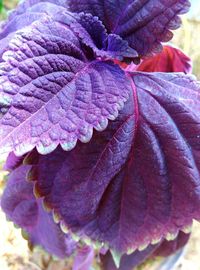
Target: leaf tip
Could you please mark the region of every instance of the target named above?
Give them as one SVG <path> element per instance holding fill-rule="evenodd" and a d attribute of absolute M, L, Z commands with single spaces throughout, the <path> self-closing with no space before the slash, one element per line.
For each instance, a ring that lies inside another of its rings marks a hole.
<path fill-rule="evenodd" d="M 110 251 L 114 262 L 117 268 L 121 267 L 120 266 L 120 265 L 122 254 L 121 254 L 115 250 L 111 249 Z"/>

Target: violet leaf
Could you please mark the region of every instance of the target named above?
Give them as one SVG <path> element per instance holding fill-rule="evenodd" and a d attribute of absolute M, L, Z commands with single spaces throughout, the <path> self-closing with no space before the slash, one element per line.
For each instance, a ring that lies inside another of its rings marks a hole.
<path fill-rule="evenodd" d="M 65 152 L 59 147 L 53 153 L 44 156 L 39 155 L 38 160 L 38 164 L 35 164 L 29 174 L 29 179 L 36 180 L 35 193 L 39 196 L 44 197 L 44 203 L 47 209 L 54 209 L 54 211 L 67 226 L 71 227 L 75 231 L 80 230 L 91 223 L 92 227 L 87 230 L 93 230 L 93 224 L 96 228 L 95 219 L 103 196 L 112 178 L 115 174 L 121 170 L 131 149 L 131 145 L 134 135 L 135 118 L 133 105 L 134 103 L 131 99 L 115 121 L 109 124 L 108 128 L 102 133 L 95 132 L 91 141 L 87 144 L 78 143 L 75 149 L 69 152 Z M 117 228 L 111 228 L 111 234 L 108 229 L 113 218 L 116 219 L 113 215 L 117 215 L 119 210 L 117 206 L 115 211 L 110 210 L 110 213 L 107 218 L 99 224 L 106 235 L 111 241 L 117 232 Z M 110 202 L 107 206 L 112 208 L 117 205 Z M 114 194 L 118 197 L 117 191 L 113 190 Z M 116 188 L 120 186 L 116 181 Z M 29 155 L 29 164 L 32 159 Z M 33 151 L 33 156 L 36 154 Z M 119 198 L 116 198 L 117 203 Z"/>
<path fill-rule="evenodd" d="M 137 71 L 152 72 L 183 72 L 187 74 L 192 72 L 192 66 L 191 59 L 186 55 L 179 49 L 172 46 L 167 45 L 163 47 L 163 51 L 160 53 L 152 57 L 146 59 L 142 61 L 142 63 L 137 67 Z"/>
<path fill-rule="evenodd" d="M 40 245 L 44 248 L 50 253 L 62 258 L 70 256 L 76 247 L 75 243 L 69 235 L 65 235 L 61 230 L 59 226 L 55 224 L 53 220 L 51 215 L 44 211 L 42 204 L 42 199 L 36 200 L 33 194 L 33 184 L 25 180 L 29 167 L 22 165 L 11 173 L 7 182 L 7 185 L 2 197 L 1 202 L 1 206 L 4 211 L 9 219 L 19 226 L 28 233 L 29 237 L 29 242 L 33 245 Z"/>
<path fill-rule="evenodd" d="M 81 47 L 79 38 L 73 32 L 70 27 L 63 27 L 62 22 L 56 22 L 47 16 L 45 18 L 35 22 L 29 27 L 23 29 L 18 32 L 9 44 L 9 49 L 4 53 L 3 57 L 4 61 L 1 65 L 0 70 L 1 75 L 0 98 L 1 124 L 0 141 L 1 152 L 6 152 L 13 151 L 19 155 L 22 155 L 32 149 L 36 146 L 39 152 L 45 154 L 54 150 L 59 143 L 66 150 L 71 150 L 76 144 L 77 140 L 84 142 L 88 142 L 92 136 L 93 129 L 102 130 L 106 128 L 109 120 L 114 120 L 118 115 L 118 111 L 122 108 L 124 103 L 129 97 L 131 89 L 130 83 L 127 79 L 124 72 L 116 65 L 98 60 L 94 61 L 88 60 Z M 64 16 L 65 21 L 72 18 Z"/>
<path fill-rule="evenodd" d="M 174 30 L 180 26 L 180 19 L 178 15 L 182 14 L 188 11 L 190 4 L 188 0 L 135 0 L 122 0 L 118 1 L 108 0 L 69 0 L 69 8 L 74 12 L 87 12 L 99 17 L 110 33 L 118 34 L 124 39 L 128 41 L 130 46 L 138 52 L 142 57 L 158 51 L 161 49 L 161 42 L 169 41 L 173 36 L 170 30 Z"/>
<path fill-rule="evenodd" d="M 59 148 L 51 154 L 44 156 L 39 156 L 37 165 L 33 165 L 28 177 L 36 182 L 36 192 L 38 196 L 44 197 L 44 202 L 48 208 L 53 209 L 68 228 L 82 237 L 86 236 L 95 241 L 106 243 L 112 248 L 122 253 L 143 248 L 151 243 L 159 242 L 163 238 L 176 235 L 181 230 L 190 225 L 193 219 L 199 219 L 200 191 L 199 159 L 200 139 L 200 124 L 199 120 L 200 114 L 200 87 L 193 76 L 180 74 L 148 73 L 136 73 L 131 74 L 133 81 L 133 96 L 115 121 L 109 124 L 108 128 L 102 133 L 96 133 L 90 143 L 86 145 L 79 143 L 73 151 L 66 152 Z"/>
<path fill-rule="evenodd" d="M 24 157 L 24 156 L 17 157 L 13 152 L 10 152 L 7 158 L 6 163 L 5 163 L 3 168 L 5 169 L 3 170 L 12 171 L 18 167 L 23 163 Z"/>
<path fill-rule="evenodd" d="M 161 244 L 154 252 L 151 257 L 166 257 L 171 255 L 178 251 L 178 250 L 182 248 L 188 243 L 190 236 L 190 235 L 188 232 L 187 234 L 183 232 L 179 232 L 177 238 L 171 241 L 164 240 Z"/>
<path fill-rule="evenodd" d="M 190 234 L 186 233 L 180 231 L 176 239 L 172 240 L 163 240 L 159 243 L 155 245 L 150 245 L 145 249 L 141 251 L 136 251 L 129 255 L 123 255 L 120 262 L 120 266 L 118 268 L 116 267 L 110 251 L 108 251 L 105 255 L 101 255 L 101 261 L 103 268 L 103 270 L 131 270 L 143 263 L 146 259 L 158 257 L 165 257 L 169 256 L 173 254 L 186 245 L 190 237 Z"/>
<path fill-rule="evenodd" d="M 94 260 L 95 256 L 95 252 L 93 248 L 88 246 L 84 246 L 82 247 L 77 249 L 77 252 L 75 256 L 72 270 L 90 270 Z"/>
<path fill-rule="evenodd" d="M 98 57 L 115 60 L 117 59 L 122 61 L 132 57 L 133 59 L 138 57 L 138 53 L 134 49 L 130 48 L 127 41 L 122 39 L 119 35 L 111 34 L 108 35 L 106 30 L 103 24 L 98 18 L 93 16 L 89 14 L 79 13 L 81 14 L 76 15 L 77 22 L 69 25 L 72 29 L 79 37 L 86 46 L 90 47 L 96 56 Z"/>
<path fill-rule="evenodd" d="M 132 270 L 137 266 L 141 264 L 150 256 L 151 256 L 154 251 L 158 248 L 159 244 L 155 245 L 149 245 L 145 250 L 141 251 L 136 251 L 129 255 L 126 255 L 126 254 L 122 256 L 119 267 L 117 268 L 115 264 L 111 254 L 109 250 L 105 255 L 101 255 L 101 261 L 103 270 Z"/>
<path fill-rule="evenodd" d="M 63 24 L 67 24 L 81 40 L 81 41 L 93 51 L 96 56 L 108 59 L 115 59 L 122 60 L 125 58 L 130 58 L 139 57 L 136 51 L 129 47 L 128 42 L 117 35 L 108 35 L 104 25 L 102 23 L 97 17 L 93 17 L 92 15 L 83 13 L 79 14 L 73 14 L 67 11 L 66 5 L 62 5 L 58 2 L 53 3 L 52 1 L 25 1 L 20 5 L 13 14 L 11 14 L 8 20 L 5 24 L 0 34 L 0 38 L 3 39 L 1 43 L 0 50 L 1 53 L 4 52 L 10 40 L 12 39 L 15 32 L 16 31 L 25 27 L 40 19 L 41 17 L 50 16 L 55 22 L 58 21 Z"/>
<path fill-rule="evenodd" d="M 57 1 L 56 4 L 51 3 L 49 3 L 54 1 L 32 1 L 27 0 L 18 5 L 16 9 L 10 15 L 8 19 L 8 20 L 3 23 L 3 26 L 0 32 L 0 40 L 1 38 L 0 47 L 0 55 L 2 59 L 2 55 L 4 51 L 5 52 L 7 47 L 9 43 L 15 35 L 15 32 L 18 30 L 28 26 L 33 23 L 33 22 L 38 20 L 47 15 L 54 15 L 59 12 L 63 12 L 66 10 L 63 6 L 62 8 Z"/>

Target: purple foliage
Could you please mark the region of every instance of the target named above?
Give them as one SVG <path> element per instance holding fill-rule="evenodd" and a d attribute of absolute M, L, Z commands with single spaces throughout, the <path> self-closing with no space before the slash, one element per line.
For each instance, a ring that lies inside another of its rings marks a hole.
<path fill-rule="evenodd" d="M 95 255 L 94 249 L 92 247 L 86 246 L 85 247 L 78 249 L 77 248 L 77 253 L 75 257 L 73 266 L 73 270 L 86 270 L 90 269 L 91 266 L 93 262 Z"/>
<path fill-rule="evenodd" d="M 184 247 L 187 243 L 190 237 L 190 234 L 187 234 L 183 232 L 179 232 L 177 238 L 171 241 L 164 240 L 161 244 L 154 252 L 152 255 L 152 257 L 163 256 L 161 257 L 166 257 L 171 255 L 180 249 Z"/>
<path fill-rule="evenodd" d="M 96 252 L 107 251 L 101 258 L 103 270 L 117 269 L 111 254 L 119 254 L 119 269 L 128 270 L 141 263 L 149 256 L 161 255 L 167 256 L 187 243 L 189 236 L 182 232 L 191 225 L 193 219 L 200 220 L 200 85 L 193 76 L 184 74 L 191 72 L 191 63 L 189 58 L 176 48 L 165 46 L 162 52 L 155 55 L 162 48 L 161 43 L 172 38 L 171 30 L 180 26 L 180 15 L 187 11 L 190 5 L 188 0 L 114 0 L 56 0 L 25 0 L 12 12 L 0 33 L 0 153 L 9 153 L 5 168 L 11 172 L 1 201 L 1 205 L 8 218 L 28 232 L 30 241 L 34 244 L 40 244 L 49 252 L 62 258 L 70 256 L 75 251 L 74 270 L 89 270 Z M 91 241 L 91 247 L 74 243 L 72 236 L 87 244 Z M 168 242 L 164 238 L 177 240 Z M 50 213 L 44 211 L 42 204 Z M 32 182 L 26 181 L 26 175 Z"/>
<path fill-rule="evenodd" d="M 129 45 L 137 51 L 140 55 L 145 56 L 158 51 L 161 49 L 161 42 L 168 42 L 173 36 L 170 30 L 174 30 L 180 26 L 180 19 L 177 15 L 187 12 L 190 5 L 188 0 L 148 0 L 115 0 L 117 1 L 109 0 L 68 0 L 70 9 L 75 12 L 80 12 L 85 11 L 91 13 L 91 14 L 100 18 L 109 32 L 117 34 L 128 41 Z"/>
<path fill-rule="evenodd" d="M 26 175 L 30 167 L 26 165 L 22 165 L 16 169 L 10 174 L 5 191 L 1 200 L 1 206 L 4 211 L 9 219 L 26 231 L 29 235 L 29 240 L 31 244 L 36 245 L 40 245 L 45 248 L 48 252 L 57 256 L 63 258 L 70 256 L 76 247 L 75 243 L 69 235 L 65 235 L 61 230 L 59 226 L 55 224 L 50 214 L 45 211 L 42 206 L 42 199 L 36 199 L 33 194 L 33 184 L 26 181 Z"/>
<path fill-rule="evenodd" d="M 137 94 L 137 99 L 132 97 L 120 113 L 116 121 L 112 122 L 104 132 L 94 134 L 93 138 L 87 145 L 79 143 L 73 151 L 66 152 L 59 148 L 52 154 L 38 157 L 38 164 L 34 165 L 29 174 L 30 179 L 36 181 L 36 192 L 38 196 L 44 197 L 47 207 L 57 212 L 68 227 L 77 233 L 82 232 L 93 239 L 102 242 L 107 242 L 113 248 L 121 252 L 125 252 L 129 249 L 139 248 L 165 236 L 169 233 L 175 234 L 179 230 L 191 224 L 193 218 L 199 218 L 200 212 L 199 205 L 200 201 L 199 192 L 199 138 L 200 128 L 198 121 L 200 115 L 192 114 L 200 105 L 199 87 L 191 76 L 155 73 L 134 73 L 132 76 Z"/>

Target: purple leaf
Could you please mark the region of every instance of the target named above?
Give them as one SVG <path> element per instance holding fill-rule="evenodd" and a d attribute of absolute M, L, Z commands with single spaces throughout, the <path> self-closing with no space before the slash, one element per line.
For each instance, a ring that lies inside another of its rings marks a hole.
<path fill-rule="evenodd" d="M 191 59 L 182 52 L 181 50 L 171 46 L 164 46 L 163 51 L 160 53 L 152 57 L 146 59 L 142 61 L 142 62 L 137 68 L 138 71 L 151 72 L 178 72 L 191 73 L 192 69 L 192 66 Z"/>
<path fill-rule="evenodd" d="M 164 240 L 162 243 L 155 251 L 152 255 L 153 257 L 162 256 L 160 257 L 165 257 L 169 256 L 173 254 L 177 251 L 182 248 L 188 243 L 190 236 L 190 234 L 187 234 L 183 232 L 179 232 L 179 233 L 176 239 L 171 241 Z"/>
<path fill-rule="evenodd" d="M 99 57 L 109 59 L 117 59 L 122 61 L 125 58 L 131 58 L 138 57 L 137 52 L 130 48 L 127 41 L 122 39 L 119 35 L 108 35 L 106 30 L 103 24 L 98 18 L 91 15 L 82 13 L 78 15 L 72 14 L 69 11 L 68 13 L 66 8 L 60 6 L 59 3 L 39 3 L 35 1 L 32 2 L 32 6 L 29 2 L 31 1 L 25 1 L 27 8 L 25 9 L 20 8 L 21 6 L 16 10 L 5 25 L 3 30 L 0 34 L 0 38 L 4 38 L 2 42 L 2 46 L 0 46 L 0 50 L 4 51 L 7 46 L 9 42 L 13 37 L 13 32 L 32 24 L 33 22 L 39 20 L 43 16 L 51 16 L 52 19 L 61 23 L 67 24 L 70 28 L 81 41 L 84 44 L 92 50 L 96 57 Z"/>
<path fill-rule="evenodd" d="M 199 219 L 200 213 L 200 181 L 199 171 L 200 149 L 200 97 L 199 86 L 192 76 L 186 76 L 182 74 L 142 73 L 132 73 L 133 82 L 134 98 L 128 102 L 116 121 L 111 123 L 103 133 L 95 133 L 92 141 L 86 145 L 79 143 L 72 152 L 63 152 L 60 147 L 50 155 L 39 156 L 38 164 L 33 166 L 28 178 L 36 181 L 36 193 L 40 196 L 44 197 L 44 201 L 47 207 L 55 211 L 68 228 L 82 236 L 86 235 L 93 240 L 108 243 L 110 247 L 122 253 L 136 249 L 142 249 L 149 244 L 159 242 L 162 238 L 176 236 L 179 231 L 190 225 L 193 219 Z"/>
<path fill-rule="evenodd" d="M 105 255 L 101 255 L 101 262 L 103 266 L 103 270 L 132 270 L 137 266 L 141 264 L 156 250 L 159 245 L 159 244 L 156 245 L 149 245 L 145 250 L 141 251 L 136 251 L 132 253 L 134 254 L 128 255 L 123 255 L 120 262 L 120 266 L 118 268 L 116 267 L 111 254 L 109 250 Z"/>
<path fill-rule="evenodd" d="M 73 270 L 90 270 L 93 263 L 94 257 L 95 257 L 95 253 L 93 248 L 88 246 L 84 246 L 84 247 L 78 249 L 77 253 L 74 260 L 73 266 Z"/>
<path fill-rule="evenodd" d="M 24 156 L 18 157 L 12 152 L 10 153 L 9 153 L 8 157 L 4 166 L 4 170 L 11 171 L 15 169 L 20 166 L 23 162 L 24 158 Z"/>
<path fill-rule="evenodd" d="M 1 200 L 1 206 L 4 211 L 9 219 L 19 226 L 23 228 L 29 235 L 29 240 L 32 244 L 36 245 L 40 245 L 46 249 L 50 253 L 62 258 L 66 257 L 71 255 L 75 248 L 75 243 L 69 235 L 64 235 L 59 226 L 55 224 L 53 220 L 51 215 L 45 212 L 43 208 L 41 199 L 36 200 L 33 194 L 33 184 L 25 180 L 26 175 L 30 167 L 22 165 L 11 173 L 8 180 L 7 185 Z"/>
<path fill-rule="evenodd" d="M 190 6 L 190 4 L 188 0 L 135 0 L 122 0 L 118 1 L 108 0 L 104 1 L 100 0 L 69 0 L 69 8 L 74 12 L 88 12 L 95 16 L 98 16 L 102 21 L 110 33 L 117 34 L 128 41 L 130 46 L 138 52 L 142 57 L 158 51 L 161 49 L 161 42 L 169 41 L 172 37 L 172 34 L 170 30 L 174 30 L 180 26 L 180 19 L 178 15 L 187 12 Z"/>
<path fill-rule="evenodd" d="M 2 53 L 5 51 L 8 46 L 9 43 L 15 35 L 15 31 L 16 31 L 25 27 L 29 26 L 29 25 L 47 15 L 54 15 L 59 12 L 63 12 L 66 10 L 65 8 L 60 6 L 58 3 L 62 1 L 57 1 L 56 4 L 51 3 L 49 3 L 54 1 L 36 1 L 26 0 L 28 1 L 23 1 L 10 15 L 8 19 L 3 25 L 0 35 L 1 42 L 0 43 L 0 55 L 2 58 Z"/>
<path fill-rule="evenodd" d="M 177 251 L 185 246 L 189 240 L 190 234 L 186 234 L 180 231 L 176 239 L 171 241 L 165 240 L 162 241 L 156 245 L 149 245 L 147 248 L 142 251 L 136 251 L 129 255 L 123 255 L 120 262 L 119 270 L 131 270 L 143 263 L 146 259 L 150 258 L 159 257 L 165 257 L 169 256 L 173 254 Z M 101 260 L 103 267 L 104 270 L 117 270 L 111 254 L 109 251 L 104 255 L 101 255 Z"/>
<path fill-rule="evenodd" d="M 105 58 L 110 59 L 117 59 L 123 61 L 124 58 L 133 58 L 138 57 L 137 53 L 134 49 L 130 48 L 127 41 L 122 39 L 120 36 L 113 34 L 108 35 L 104 26 L 98 18 L 93 16 L 89 14 L 80 13 L 79 15 L 76 15 L 78 21 L 70 25 L 71 28 L 82 41 L 86 46 L 90 47 L 97 57 Z"/>
<path fill-rule="evenodd" d="M 0 122 L 1 127 L 0 138 L 0 144 L 1 152 L 8 152 L 13 151 L 19 155 L 25 154 L 36 146 L 39 153 L 45 154 L 53 151 L 59 143 L 64 150 L 71 150 L 76 144 L 77 140 L 84 142 L 88 142 L 92 136 L 93 128 L 101 131 L 106 128 L 109 120 L 113 120 L 118 116 L 118 112 L 123 106 L 124 102 L 128 99 L 131 89 L 130 83 L 121 69 L 110 62 L 96 61 L 88 61 L 84 53 L 80 44 L 79 39 L 69 27 L 64 27 L 63 23 L 57 22 L 46 16 L 43 20 L 37 21 L 30 26 L 21 31 L 16 34 L 14 39 L 9 44 L 9 48 L 3 56 L 4 62 L 1 63 L 0 72 L 1 76 L 0 81 L 0 111 L 2 115 Z M 65 21 L 70 17 L 64 16 Z"/>
<path fill-rule="evenodd" d="M 49 16 L 54 20 L 68 25 L 80 39 L 83 43 L 91 49 L 97 57 L 100 57 L 110 59 L 117 59 L 122 60 L 125 58 L 131 58 L 138 57 L 137 52 L 129 47 L 128 42 L 117 35 L 108 35 L 106 30 L 103 24 L 98 18 L 91 15 L 82 13 L 78 15 L 79 14 L 72 14 L 68 12 L 64 3 L 59 1 L 55 3 L 51 1 L 25 1 L 11 14 L 8 20 L 5 24 L 3 30 L 0 34 L 0 38 L 3 39 L 0 48 L 0 52 L 4 52 L 9 42 L 13 38 L 14 32 L 27 26 L 38 20 L 42 17 Z"/>

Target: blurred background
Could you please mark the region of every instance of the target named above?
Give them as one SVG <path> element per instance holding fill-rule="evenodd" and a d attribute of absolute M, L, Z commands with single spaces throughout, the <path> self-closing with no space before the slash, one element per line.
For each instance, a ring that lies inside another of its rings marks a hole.
<path fill-rule="evenodd" d="M 58 261 L 50 256 L 40 249 L 38 247 L 32 251 L 28 248 L 27 242 L 22 238 L 21 231 L 13 226 L 13 224 L 7 221 L 4 214 L 0 211 L 1 230 L 0 237 L 0 270 L 70 270 L 70 268 L 65 261 Z M 190 0 L 192 4 L 191 12 L 183 17 L 183 24 L 182 28 L 176 31 L 172 43 L 181 48 L 193 61 L 193 72 L 200 80 L 200 0 Z M 176 270 L 200 270 L 200 225 L 195 222 L 193 226 L 192 236 L 185 252 L 185 256 L 180 261 L 177 265 Z M 4 1 L 0 0 L 0 20 L 5 20 L 7 16 L 8 11 L 14 8 L 17 4 L 19 0 L 6 0 Z M 4 175 L 0 170 L 0 196 L 3 189 L 4 183 L 3 179 Z M 150 270 L 148 267 L 144 270 Z M 162 269 L 165 270 L 173 270 L 171 269 Z M 0 165 L 1 167 L 1 160 Z"/>

